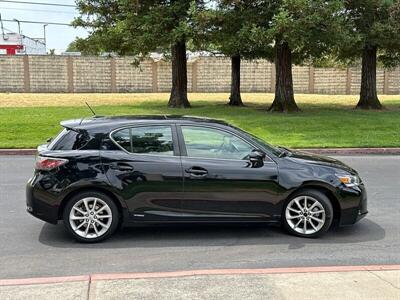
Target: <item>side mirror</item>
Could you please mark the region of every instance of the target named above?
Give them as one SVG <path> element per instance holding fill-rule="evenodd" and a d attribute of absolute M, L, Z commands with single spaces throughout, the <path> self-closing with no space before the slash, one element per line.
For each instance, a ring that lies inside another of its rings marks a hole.
<path fill-rule="evenodd" d="M 266 155 L 263 151 L 256 149 L 249 154 L 249 159 L 252 166 L 254 168 L 262 167 L 264 164 L 264 160 L 266 156 Z"/>

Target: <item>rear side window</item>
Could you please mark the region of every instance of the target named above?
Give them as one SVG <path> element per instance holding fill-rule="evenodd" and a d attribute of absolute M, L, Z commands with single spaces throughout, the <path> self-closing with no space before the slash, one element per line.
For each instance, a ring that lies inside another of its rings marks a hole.
<path fill-rule="evenodd" d="M 83 148 L 87 145 L 90 140 L 90 137 L 86 131 L 79 132 L 68 129 L 64 129 L 57 137 L 49 146 L 50 149 L 55 150 L 78 150 Z"/>
<path fill-rule="evenodd" d="M 113 133 L 112 138 L 118 145 L 127 151 L 132 153 L 143 154 L 156 154 L 172 156 L 174 155 L 173 148 L 173 143 L 171 127 L 169 126 L 148 126 L 144 127 L 137 127 L 122 129 Z"/>

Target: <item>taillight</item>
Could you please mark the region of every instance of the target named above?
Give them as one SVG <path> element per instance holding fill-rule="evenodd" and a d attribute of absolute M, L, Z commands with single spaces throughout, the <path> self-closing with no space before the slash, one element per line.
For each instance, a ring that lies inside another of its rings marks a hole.
<path fill-rule="evenodd" d="M 56 158 L 44 157 L 38 156 L 36 159 L 35 169 L 40 170 L 48 171 L 61 166 L 67 163 L 69 161 L 66 159 Z"/>

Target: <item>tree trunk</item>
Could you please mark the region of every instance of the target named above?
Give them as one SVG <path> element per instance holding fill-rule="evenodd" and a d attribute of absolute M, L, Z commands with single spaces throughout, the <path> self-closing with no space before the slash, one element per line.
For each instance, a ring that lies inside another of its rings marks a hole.
<path fill-rule="evenodd" d="M 231 93 L 229 99 L 230 100 L 228 104 L 232 106 L 243 106 L 243 103 L 241 98 L 240 87 L 240 69 L 241 59 L 240 55 L 235 55 L 231 57 Z"/>
<path fill-rule="evenodd" d="M 187 97 L 187 69 L 186 46 L 185 41 L 181 41 L 173 45 L 171 50 L 172 54 L 172 86 L 170 98 L 168 104 L 169 107 L 176 108 L 182 107 L 186 108 L 191 107 Z"/>
<path fill-rule="evenodd" d="M 376 80 L 376 70 L 377 50 L 377 46 L 370 46 L 368 45 L 364 47 L 362 57 L 362 74 L 361 83 L 360 98 L 356 108 L 367 109 L 381 109 L 382 107 L 377 95 Z"/>
<path fill-rule="evenodd" d="M 276 80 L 275 91 L 275 96 L 274 100 L 272 104 L 268 110 L 274 112 L 295 112 L 300 111 L 295 101 L 294 96 L 293 88 L 292 69 L 291 50 L 287 42 L 283 42 L 281 43 L 277 43 L 275 47 L 276 54 L 275 55 Z"/>

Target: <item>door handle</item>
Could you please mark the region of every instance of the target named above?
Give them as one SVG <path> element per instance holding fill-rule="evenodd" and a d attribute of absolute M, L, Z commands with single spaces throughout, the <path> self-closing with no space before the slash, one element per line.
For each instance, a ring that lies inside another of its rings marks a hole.
<path fill-rule="evenodd" d="M 110 165 L 111 169 L 122 171 L 133 171 L 134 169 L 134 167 L 128 164 L 124 163 L 118 163 L 116 164 L 112 164 L 111 167 Z"/>
<path fill-rule="evenodd" d="M 208 175 L 208 171 L 206 169 L 199 167 L 192 167 L 190 168 L 185 170 L 185 172 L 190 174 L 190 176 L 195 177 L 204 177 Z"/>

